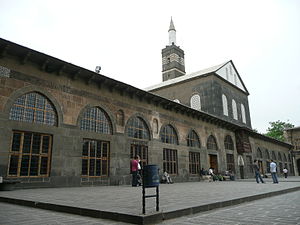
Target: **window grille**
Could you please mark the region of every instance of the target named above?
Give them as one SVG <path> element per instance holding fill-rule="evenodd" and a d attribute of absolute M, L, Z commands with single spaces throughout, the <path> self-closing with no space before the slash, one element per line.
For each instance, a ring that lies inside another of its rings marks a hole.
<path fill-rule="evenodd" d="M 192 147 L 200 148 L 201 145 L 200 142 L 199 138 L 195 131 L 191 130 L 188 135 L 187 140 L 187 146 Z"/>
<path fill-rule="evenodd" d="M 163 170 L 168 172 L 170 174 L 176 174 L 178 173 L 177 150 L 171 149 L 165 149 L 167 148 L 163 149 Z"/>
<path fill-rule="evenodd" d="M 12 143 L 11 148 L 9 155 L 9 163 L 8 176 L 25 177 L 48 177 L 50 173 L 50 167 L 52 144 L 52 135 L 22 131 L 13 131 Z"/>
<path fill-rule="evenodd" d="M 109 142 L 97 140 L 84 139 L 83 141 L 82 156 L 82 176 L 95 177 L 107 177 L 109 174 L 109 150 L 110 152 L 109 146 Z"/>
<path fill-rule="evenodd" d="M 80 129 L 83 130 L 99 133 L 111 134 L 112 133 L 111 124 L 110 120 L 107 114 L 101 109 L 97 107 L 93 107 L 88 109 L 84 112 L 83 117 L 80 122 Z"/>
<path fill-rule="evenodd" d="M 32 123 L 44 124 L 53 126 L 57 126 L 57 114 L 55 109 L 52 103 L 44 96 L 36 92 L 31 92 L 17 98 L 14 103 L 10 110 L 9 119 L 14 120 Z"/>

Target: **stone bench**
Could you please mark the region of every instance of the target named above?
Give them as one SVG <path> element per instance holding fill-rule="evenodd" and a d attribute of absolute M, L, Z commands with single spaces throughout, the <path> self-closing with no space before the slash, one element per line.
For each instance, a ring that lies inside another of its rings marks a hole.
<path fill-rule="evenodd" d="M 202 175 L 201 178 L 201 180 L 208 182 L 211 182 L 212 180 L 212 179 L 211 175 Z"/>

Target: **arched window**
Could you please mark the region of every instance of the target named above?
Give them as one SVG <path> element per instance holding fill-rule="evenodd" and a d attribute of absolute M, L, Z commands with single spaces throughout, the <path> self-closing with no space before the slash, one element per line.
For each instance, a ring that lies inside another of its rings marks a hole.
<path fill-rule="evenodd" d="M 167 125 L 163 127 L 161 133 L 161 140 L 163 143 L 178 144 L 178 139 L 177 134 L 174 128 L 171 125 Z"/>
<path fill-rule="evenodd" d="M 213 150 L 217 150 L 218 149 L 217 146 L 216 140 L 214 136 L 212 135 L 210 135 L 207 140 L 207 149 Z"/>
<path fill-rule="evenodd" d="M 196 94 L 192 96 L 190 100 L 191 109 L 192 108 L 197 110 L 201 110 L 201 104 L 200 95 L 198 94 Z"/>
<path fill-rule="evenodd" d="M 228 105 L 227 98 L 223 93 L 222 98 L 223 110 L 223 114 L 227 116 L 228 116 Z"/>
<path fill-rule="evenodd" d="M 287 162 L 287 159 L 286 154 L 283 154 L 284 163 L 285 162 Z"/>
<path fill-rule="evenodd" d="M 246 119 L 245 108 L 243 104 L 241 104 L 241 108 L 242 120 L 243 123 L 246 123 Z"/>
<path fill-rule="evenodd" d="M 124 114 L 123 110 L 118 110 L 116 116 L 116 121 L 117 125 L 122 126 L 124 126 Z"/>
<path fill-rule="evenodd" d="M 282 162 L 282 157 L 280 152 L 278 152 L 278 160 Z"/>
<path fill-rule="evenodd" d="M 128 122 L 127 127 L 127 135 L 130 137 L 140 139 L 144 139 L 149 140 L 150 136 L 149 134 L 149 130 L 144 120 L 139 117 L 131 117 Z"/>
<path fill-rule="evenodd" d="M 100 108 L 98 107 L 92 107 L 90 108 L 89 108 L 84 112 L 83 117 L 80 122 L 80 129 L 83 130 L 100 133 L 111 134 L 112 132 L 111 123 L 109 118 L 106 112 Z"/>
<path fill-rule="evenodd" d="M 234 146 L 233 141 L 230 135 L 227 135 L 224 140 L 224 143 L 225 149 L 230 150 L 234 150 Z"/>
<path fill-rule="evenodd" d="M 232 103 L 233 117 L 235 120 L 238 120 L 237 110 L 237 106 L 235 101 L 233 98 Z"/>
<path fill-rule="evenodd" d="M 268 150 L 266 148 L 265 151 L 265 155 L 266 159 L 270 159 L 270 155 Z"/>
<path fill-rule="evenodd" d="M 199 138 L 197 134 L 194 130 L 191 130 L 188 135 L 187 140 L 187 146 L 192 147 L 200 148 L 201 145 L 200 142 Z"/>
<path fill-rule="evenodd" d="M 272 158 L 273 160 L 277 160 L 276 155 L 274 151 L 272 151 Z"/>
<path fill-rule="evenodd" d="M 262 152 L 259 147 L 257 150 L 257 158 L 263 158 Z"/>
<path fill-rule="evenodd" d="M 10 110 L 9 119 L 14 120 L 32 123 L 44 124 L 53 126 L 57 126 L 57 113 L 53 105 L 48 98 L 41 94 L 36 92 L 32 92 L 25 94 L 16 99 L 11 109 Z"/>

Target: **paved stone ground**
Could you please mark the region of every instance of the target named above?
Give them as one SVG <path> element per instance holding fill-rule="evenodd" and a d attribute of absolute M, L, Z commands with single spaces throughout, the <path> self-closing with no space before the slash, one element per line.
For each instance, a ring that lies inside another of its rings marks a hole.
<path fill-rule="evenodd" d="M 0 197 L 5 197 L 22 199 L 55 204 L 100 210 L 112 212 L 116 212 L 134 215 L 142 215 L 142 187 L 120 186 L 98 186 L 96 187 L 87 187 L 55 188 L 27 189 L 9 191 L 0 191 Z M 300 182 L 300 177 L 288 179 L 291 181 L 299 181 L 299 182 L 281 182 L 285 180 L 280 179 L 278 184 L 274 184 L 268 179 L 265 184 L 257 184 L 254 179 L 247 182 L 232 181 L 220 182 L 195 182 L 168 184 L 164 184 L 160 185 L 160 211 L 164 212 L 168 212 L 180 209 L 223 201 L 266 193 L 273 191 L 277 191 L 300 186 Z M 146 199 L 146 214 L 155 213 L 155 198 Z M 155 188 L 150 188 L 145 190 L 147 195 L 155 194 Z"/>
<path fill-rule="evenodd" d="M 84 208 L 123 213 L 131 215 L 142 215 L 142 206 L 141 202 L 142 194 L 140 187 L 120 186 L 103 186 L 99 187 L 56 188 L 28 189 L 9 191 L 0 191 L 0 197 L 5 197 L 36 201 Z M 229 200 L 277 191 L 283 190 L 296 187 L 300 187 L 300 177 L 291 177 L 287 179 L 283 178 L 279 179 L 279 184 L 272 184 L 271 179 L 266 179 L 267 184 L 257 184 L 254 179 L 241 181 L 215 182 L 197 182 L 181 183 L 160 185 L 160 212 L 171 212 L 175 210 Z M 26 207 L 19 210 L 15 207 L 22 207 L 4 203 L 0 203 L 0 224 L 27 224 L 31 220 L 37 221 L 36 224 L 52 224 L 127 224 L 107 220 L 103 220 L 67 214 L 63 214 Z M 155 214 L 155 199 L 146 199 L 146 215 L 150 215 Z M 192 217 L 182 217 L 188 220 L 176 224 L 199 224 L 199 221 L 195 223 Z M 32 215 L 24 218 L 23 223 L 14 223 L 13 218 L 22 218 L 22 215 Z M 155 189 L 147 189 L 147 194 L 155 193 Z M 14 216 L 6 217 L 11 210 Z M 293 198 L 286 200 L 286 202 L 293 202 Z M 240 205 L 234 207 L 234 210 L 239 209 Z M 223 224 L 224 223 L 212 222 L 211 224 Z M 300 199 L 298 197 L 298 213 Z M 290 195 L 297 193 L 299 197 L 299 192 L 294 192 Z M 231 222 L 227 224 L 240 224 Z M 53 217 L 59 218 L 53 221 Z M 26 210 L 28 213 L 21 213 Z M 264 211 L 262 206 L 260 211 Z M 246 213 L 251 210 L 246 209 Z M 257 215 L 254 211 L 252 215 Z M 266 218 L 271 218 L 271 214 Z M 224 215 L 219 216 L 223 219 Z M 250 223 L 240 223 L 243 224 L 252 224 Z M 211 217 L 207 215 L 206 219 Z M 280 225 L 285 223 L 276 223 Z M 293 206 L 288 204 L 289 207 Z M 210 224 L 209 222 L 204 224 Z M 239 217 L 234 218 L 239 219 Z"/>
<path fill-rule="evenodd" d="M 206 225 L 272 225 L 300 225 L 300 191 L 299 191 L 272 197 L 266 198 L 259 200 L 230 207 L 223 208 L 201 213 L 179 218 L 167 220 L 159 224 L 166 225 L 193 225 L 197 224 Z"/>
<path fill-rule="evenodd" d="M 193 225 L 197 224 L 204 225 L 276 225 L 287 225 L 291 224 L 296 225 L 300 225 L 300 191 L 290 193 L 246 203 L 232 207 L 228 207 L 188 216 L 169 220 L 159 223 L 162 225 Z M 64 213 L 51 211 L 4 203 L 0 203 L 0 225 L 7 225 L 66 225 L 70 224 L 75 225 L 129 225 L 129 223 L 117 222 L 109 220 L 99 219 L 86 217 Z"/>

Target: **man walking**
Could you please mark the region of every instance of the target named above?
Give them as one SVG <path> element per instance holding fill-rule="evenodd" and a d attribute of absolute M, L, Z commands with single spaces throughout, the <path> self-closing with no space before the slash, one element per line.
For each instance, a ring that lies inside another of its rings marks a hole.
<path fill-rule="evenodd" d="M 278 184 L 278 181 L 276 171 L 277 166 L 275 162 L 272 160 L 271 159 L 270 167 L 270 171 L 272 176 L 273 182 L 274 184 Z"/>
<path fill-rule="evenodd" d="M 265 183 L 262 178 L 259 170 L 259 166 L 257 161 L 255 158 L 253 166 L 255 173 L 256 182 L 257 182 L 258 184 L 260 179 L 261 183 Z"/>

